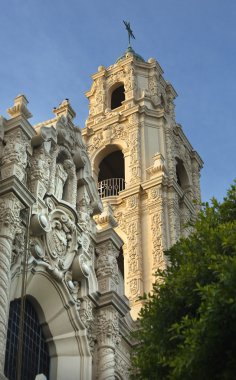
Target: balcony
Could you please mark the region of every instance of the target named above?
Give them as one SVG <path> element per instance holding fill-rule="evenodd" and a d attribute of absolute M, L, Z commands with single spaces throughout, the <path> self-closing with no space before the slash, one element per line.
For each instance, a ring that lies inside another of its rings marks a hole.
<path fill-rule="evenodd" d="M 111 178 L 109 179 L 103 180 L 98 183 L 98 191 L 101 198 L 109 197 L 114 196 L 118 196 L 120 191 L 124 190 L 125 188 L 125 182 L 124 178 Z"/>

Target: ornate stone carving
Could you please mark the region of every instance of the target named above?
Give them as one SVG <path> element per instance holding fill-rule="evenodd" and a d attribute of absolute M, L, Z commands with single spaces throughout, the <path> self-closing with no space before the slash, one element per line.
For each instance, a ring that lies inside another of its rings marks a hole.
<path fill-rule="evenodd" d="M 46 153 L 43 147 L 42 146 L 35 150 L 30 162 L 31 168 L 30 172 L 31 176 L 30 177 L 31 181 L 29 182 L 32 182 L 36 180 L 42 180 L 42 181 L 46 186 L 48 181 L 49 175 L 49 169 L 51 161 L 51 159 L 50 155 Z"/>
<path fill-rule="evenodd" d="M 165 268 L 165 263 L 163 251 L 163 230 L 161 216 L 161 211 L 159 211 L 159 212 L 152 215 L 151 216 L 151 220 L 152 240 L 153 248 L 152 252 L 153 258 L 153 269 L 156 270 L 160 268 L 163 269 Z"/>
<path fill-rule="evenodd" d="M 175 108 L 174 99 L 175 99 L 177 95 L 171 84 L 168 82 L 166 87 L 167 99 L 167 105 L 166 110 L 168 114 L 169 114 L 173 121 L 175 121 Z"/>
<path fill-rule="evenodd" d="M 5 195 L 0 198 L 0 373 L 3 373 L 4 365 L 4 358 L 5 346 L 7 334 L 7 329 L 8 323 L 7 323 L 9 303 L 10 277 L 10 272 L 12 253 L 12 244 L 15 237 L 16 228 L 19 224 L 19 217 L 22 206 L 18 199 L 11 193 L 6 195 Z"/>
<path fill-rule="evenodd" d="M 182 201 L 180 207 L 180 225 L 181 235 L 186 237 L 190 234 L 191 230 L 192 230 L 190 226 L 188 225 L 191 220 L 192 215 L 191 214 L 190 210 L 188 208 L 184 203 L 184 201 Z"/>
<path fill-rule="evenodd" d="M 96 327 L 94 327 L 94 322 L 95 318 L 94 313 L 94 306 L 92 302 L 88 297 L 84 297 L 82 301 L 80 306 L 79 313 L 81 319 L 87 330 L 87 335 L 89 343 L 90 351 L 92 355 L 94 354 L 94 350 L 96 341 Z"/>
<path fill-rule="evenodd" d="M 20 216 L 20 210 L 21 210 L 23 206 L 22 205 L 15 196 L 11 192 L 10 194 L 2 196 L 0 199 L 0 231 L 1 235 L 12 240 L 14 239 L 16 228 L 19 225 L 20 221 L 19 214 Z"/>
<path fill-rule="evenodd" d="M 59 106 L 53 109 L 54 114 L 59 118 L 62 116 L 63 116 L 69 120 L 70 121 L 74 120 L 73 119 L 76 115 L 75 111 L 73 109 L 70 104 L 69 99 L 64 99 L 59 105 Z"/>
<path fill-rule="evenodd" d="M 103 138 L 102 132 L 98 133 L 92 138 L 90 145 L 89 143 L 89 149 L 91 153 L 95 150 L 99 149 L 102 146 Z"/>
<path fill-rule="evenodd" d="M 24 228 L 19 228 L 19 226 L 16 230 L 15 238 L 14 239 L 12 248 L 12 252 L 11 267 L 17 262 L 22 255 L 24 251 L 25 247 L 25 232 Z"/>
<path fill-rule="evenodd" d="M 55 197 L 59 200 L 61 200 L 63 195 L 63 191 L 64 185 L 68 176 L 68 174 L 61 163 L 58 163 L 56 167 L 55 182 L 55 188 L 54 193 Z"/>
<path fill-rule="evenodd" d="M 193 191 L 194 197 L 197 202 L 195 205 L 196 210 L 197 214 L 200 210 L 201 195 L 200 188 L 200 167 L 198 162 L 194 159 L 192 159 L 192 177 Z"/>
<path fill-rule="evenodd" d="M 108 344 L 108 343 L 113 347 L 118 344 L 119 344 L 120 340 L 119 327 L 119 315 L 117 311 L 111 307 L 107 307 L 98 311 L 96 318 L 97 341 L 100 346 L 104 344 Z"/>
<path fill-rule="evenodd" d="M 168 197 L 168 206 L 169 220 L 169 224 L 171 241 L 171 245 L 175 244 L 178 239 L 179 239 L 180 235 L 180 219 L 179 213 L 180 215 L 179 202 L 178 196 L 175 192 L 171 192 Z"/>
<path fill-rule="evenodd" d="M 31 225 L 31 229 L 34 235 L 31 239 L 31 253 L 39 262 L 43 262 L 45 268 L 56 280 L 62 282 L 63 280 L 70 292 L 72 297 L 76 304 L 78 309 L 80 308 L 80 301 L 78 297 L 79 286 L 79 282 L 90 275 L 93 256 L 88 254 L 88 250 L 90 245 L 90 239 L 89 237 L 87 250 L 85 250 L 84 236 L 78 231 L 74 214 L 61 206 L 56 206 L 55 202 L 50 198 L 46 198 L 46 203 L 49 210 L 48 219 L 44 215 L 45 220 L 49 220 L 49 225 L 44 229 L 39 230 L 37 227 L 37 218 L 35 223 L 35 217 L 41 217 L 33 214 Z"/>
<path fill-rule="evenodd" d="M 165 130 L 166 147 L 167 157 L 167 163 L 168 173 L 169 177 L 174 177 L 176 172 L 175 167 L 176 166 L 175 161 L 175 151 L 173 150 L 174 142 L 173 133 L 170 127 L 167 127 Z"/>
<path fill-rule="evenodd" d="M 74 221 L 64 212 L 60 210 L 55 209 L 50 215 L 51 225 L 51 229 L 46 236 L 46 240 L 49 253 L 52 259 L 57 259 L 59 266 L 63 269 L 65 269 L 65 264 L 64 260 L 69 254 L 74 254 L 77 248 L 77 240 L 76 227 Z"/>
<path fill-rule="evenodd" d="M 0 373 L 4 373 L 3 372 L 4 367 L 5 347 L 7 335 L 7 323 L 9 299 L 9 292 L 10 272 L 11 250 L 11 242 L 8 240 L 0 237 Z"/>
<path fill-rule="evenodd" d="M 110 290 L 115 290 L 117 291 L 119 283 L 119 279 L 117 259 L 119 252 L 113 244 L 113 243 L 109 241 L 104 243 L 97 248 L 98 255 L 96 268 L 96 272 L 100 291 L 103 292 Z"/>
<path fill-rule="evenodd" d="M 78 214 L 78 218 L 79 224 L 81 228 L 84 232 L 92 232 L 93 228 L 91 217 L 93 211 L 90 202 L 90 200 L 86 191 L 87 190 L 85 190 L 82 196 L 79 200 L 77 198 L 77 206 L 76 206 Z"/>
<path fill-rule="evenodd" d="M 51 156 L 45 149 L 43 145 L 39 146 L 41 147 L 35 149 L 31 158 L 30 163 L 29 177 L 28 180 L 29 186 L 33 194 L 37 197 L 43 198 L 46 192 L 48 185 L 49 176 L 50 174 Z"/>
<path fill-rule="evenodd" d="M 115 364 L 116 372 L 121 376 L 123 380 L 128 380 L 130 377 L 130 364 L 129 360 L 130 358 L 130 354 L 127 349 L 126 351 L 123 347 L 122 350 L 123 355 L 122 355 L 117 352 L 115 358 Z"/>
<path fill-rule="evenodd" d="M 2 157 L 2 166 L 1 171 L 3 179 L 13 175 L 17 176 L 21 181 L 25 181 L 26 177 L 25 169 L 27 165 L 27 153 L 26 149 L 29 144 L 25 135 L 21 129 L 18 129 L 16 132 L 12 131 L 5 135 L 5 141 L 6 145 L 4 147 Z"/>
<path fill-rule="evenodd" d="M 91 95 L 90 102 L 91 100 L 90 107 L 89 116 L 92 117 L 98 114 L 99 114 L 105 110 L 105 84 L 103 76 L 102 76 L 98 78 L 97 78 L 93 84 L 91 91 Z"/>
<path fill-rule="evenodd" d="M 123 82 L 124 74 L 123 70 L 120 70 L 120 71 L 110 74 L 108 78 L 107 79 L 107 86 L 108 88 L 112 86 L 114 84 L 119 82 Z"/>
<path fill-rule="evenodd" d="M 141 176 L 140 148 L 139 130 L 135 130 L 130 133 L 129 142 L 130 140 L 129 146 L 130 144 L 130 167 L 129 165 L 130 171 L 130 181 L 131 183 L 135 183 L 140 182 Z"/>
<path fill-rule="evenodd" d="M 98 348 L 98 356 L 99 370 L 97 378 L 99 380 L 105 380 L 114 379 L 115 371 L 115 353 L 116 345 L 120 344 L 119 325 L 119 319 L 118 312 L 111 308 L 107 308 L 99 311 L 96 320 L 96 332 Z"/>
<path fill-rule="evenodd" d="M 103 211 L 100 215 L 95 217 L 96 222 L 98 226 L 102 228 L 109 227 L 115 227 L 117 226 L 117 222 L 114 216 L 112 207 L 111 206 L 108 202 L 104 200 L 103 203 Z"/>
<path fill-rule="evenodd" d="M 133 99 L 135 99 L 137 96 L 137 90 L 138 86 L 137 84 L 137 80 L 134 67 L 131 65 L 126 65 L 124 69 L 124 84 L 126 95 L 126 100 Z"/>
<path fill-rule="evenodd" d="M 163 87 L 158 80 L 158 77 L 156 73 L 149 77 L 149 88 L 148 86 L 150 97 L 155 107 L 160 106 L 162 106 L 162 96 L 165 96 L 165 91 Z"/>
<path fill-rule="evenodd" d="M 126 128 L 126 125 L 118 123 L 117 123 L 112 126 L 112 133 L 111 131 L 112 140 L 116 140 L 115 139 L 126 141 L 127 145 L 129 146 L 128 136 L 128 132 Z"/>
<path fill-rule="evenodd" d="M 147 168 L 147 173 L 152 177 L 160 173 L 162 174 L 166 174 L 166 169 L 164 157 L 160 153 L 156 153 L 153 157 L 153 161 L 154 161 L 153 165 L 151 167 Z"/>
<path fill-rule="evenodd" d="M 120 230 L 121 229 L 125 234 L 126 232 L 127 227 L 126 223 L 126 219 L 123 211 L 118 210 L 120 209 L 115 209 L 114 212 L 115 219 L 116 219 Z"/>
<path fill-rule="evenodd" d="M 134 216 L 127 220 L 127 229 L 128 251 L 127 249 L 128 255 L 127 259 L 128 261 L 128 270 L 127 283 L 128 287 L 129 297 L 131 301 L 138 298 L 138 296 L 141 296 L 143 291 L 142 284 L 142 255 L 139 242 L 141 238 L 141 234 L 139 220 L 137 216 Z"/>
<path fill-rule="evenodd" d="M 58 200 L 64 200 L 72 204 L 75 208 L 77 193 L 76 195 L 77 183 L 75 166 L 71 157 L 67 150 L 62 148 L 59 152 L 57 157 L 56 162 L 54 160 L 53 170 L 53 174 L 54 178 L 53 185 L 54 183 L 53 193 Z"/>
<path fill-rule="evenodd" d="M 153 200 L 157 201 L 162 195 L 162 191 L 160 187 L 158 186 L 154 186 L 156 187 L 153 187 L 148 191 L 150 200 L 154 201 Z"/>
<path fill-rule="evenodd" d="M 132 210 L 138 207 L 139 196 L 140 195 L 136 194 L 131 196 L 128 198 L 128 206 L 130 210 Z"/>

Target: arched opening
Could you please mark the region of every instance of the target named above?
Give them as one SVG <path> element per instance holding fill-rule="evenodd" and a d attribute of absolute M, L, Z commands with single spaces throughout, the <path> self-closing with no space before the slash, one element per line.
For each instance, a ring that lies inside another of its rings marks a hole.
<path fill-rule="evenodd" d="M 31 302 L 26 298 L 25 307 L 23 338 L 22 357 L 22 364 L 21 379 L 34 380 L 37 374 L 43 374 L 49 379 L 49 373 L 50 359 L 48 346 L 45 340 L 38 316 Z M 17 364 L 18 342 L 20 323 L 20 312 L 21 302 L 19 298 L 10 303 L 9 319 L 8 326 L 7 340 L 5 362 L 5 370 L 4 370 L 6 377 L 10 380 L 17 380 Z"/>
<path fill-rule="evenodd" d="M 124 157 L 122 151 L 118 150 L 111 153 L 104 158 L 99 165 L 98 188 L 101 198 L 112 196 L 118 196 L 119 192 L 125 189 L 125 172 Z"/>
<path fill-rule="evenodd" d="M 118 268 L 124 280 L 124 261 L 123 250 L 121 246 L 120 250 L 119 255 L 117 259 Z"/>
<path fill-rule="evenodd" d="M 176 158 L 176 177 L 178 185 L 184 190 L 187 190 L 189 186 L 189 181 L 187 173 L 184 166 L 183 161 L 178 158 Z"/>
<path fill-rule="evenodd" d="M 115 88 L 111 94 L 111 110 L 112 110 L 121 106 L 123 101 L 125 100 L 125 89 L 123 84 L 120 84 L 119 86 Z"/>

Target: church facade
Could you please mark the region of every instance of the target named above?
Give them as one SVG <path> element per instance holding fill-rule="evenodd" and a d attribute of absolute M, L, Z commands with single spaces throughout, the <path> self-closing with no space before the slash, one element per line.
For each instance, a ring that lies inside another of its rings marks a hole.
<path fill-rule="evenodd" d="M 78 380 L 129 380 L 130 353 L 133 343 L 129 333 L 135 328 L 135 321 L 141 306 L 140 295 L 151 290 L 155 271 L 167 265 L 164 253 L 182 235 L 188 234 L 185 223 L 195 218 L 199 207 L 193 200 L 200 200 L 199 173 L 203 163 L 175 120 L 174 107 L 175 90 L 162 76 L 163 72 L 157 61 L 151 58 L 146 62 L 129 47 L 116 63 L 107 68 L 100 66 L 94 75 L 91 89 L 87 93 L 90 111 L 85 127 L 82 131 L 73 124 L 75 113 L 67 99 L 54 109 L 54 118 L 33 126 L 29 122 L 30 114 L 26 97 L 20 94 L 8 110 L 9 119 L 0 117 L 0 379 L 32 379 L 38 378 Z"/>

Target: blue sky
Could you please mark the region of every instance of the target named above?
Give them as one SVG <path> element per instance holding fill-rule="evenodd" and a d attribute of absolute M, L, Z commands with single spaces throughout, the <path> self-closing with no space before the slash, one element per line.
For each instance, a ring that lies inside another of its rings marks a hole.
<path fill-rule="evenodd" d="M 199 152 L 205 163 L 201 178 L 202 197 L 205 202 L 215 195 L 220 201 L 235 177 L 236 149 L 235 127 L 236 113 L 236 2 L 232 0 L 154 0 L 144 1 L 138 0 L 100 1 L 62 0 L 0 0 L 1 9 L 0 14 L 0 114 L 6 117 L 6 109 L 12 105 L 14 97 L 23 92 L 29 100 L 29 108 L 33 115 L 32 124 L 51 118 L 53 107 L 58 105 L 64 98 L 69 98 L 77 114 L 76 121 L 82 128 L 88 113 L 88 102 L 84 95 L 91 85 L 90 75 L 96 72 L 99 65 L 109 66 L 127 49 L 127 37 L 122 20 L 130 20 L 136 39 L 132 44 L 134 49 L 146 59 L 153 57 L 157 59 L 164 71 L 165 78 L 171 82 L 179 95 L 176 101 L 176 110 L 177 122 L 181 124 L 193 147 Z"/>

